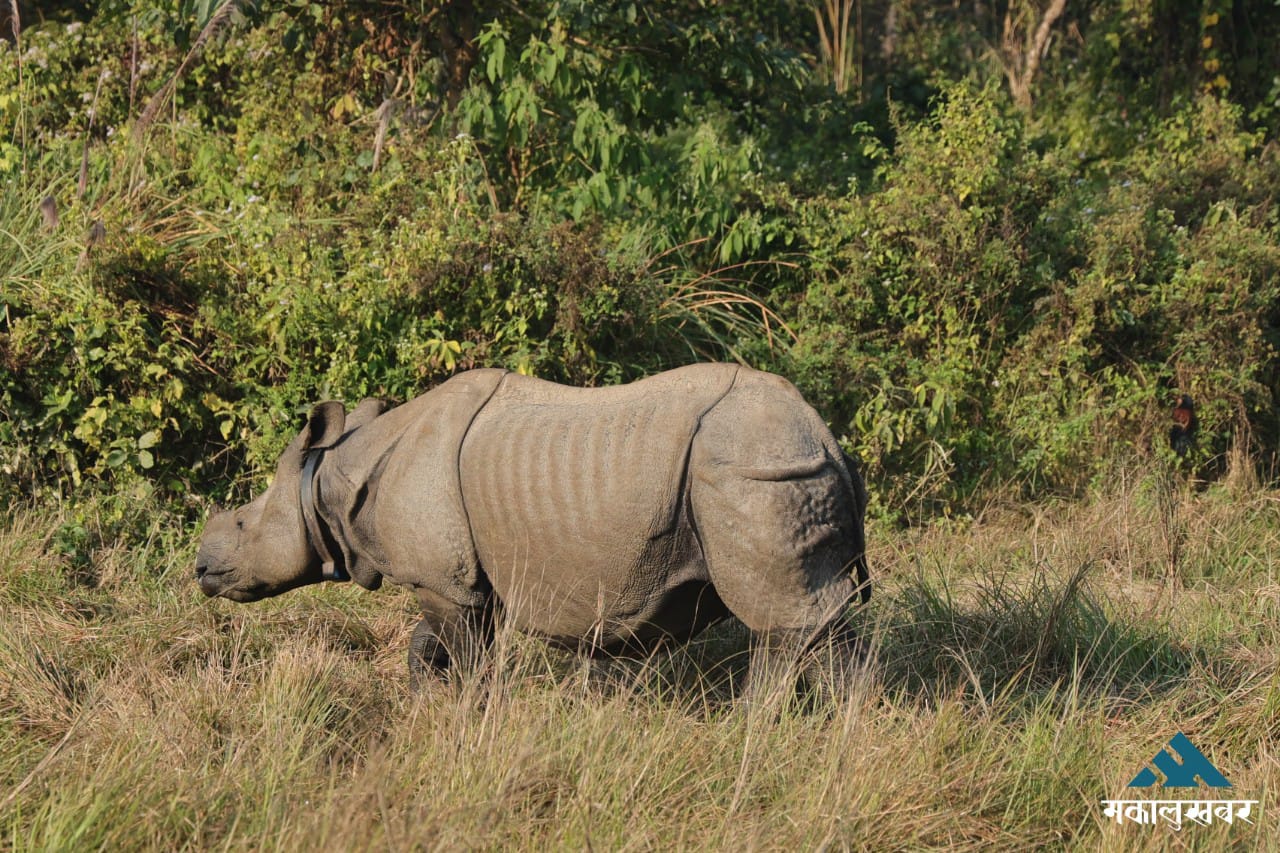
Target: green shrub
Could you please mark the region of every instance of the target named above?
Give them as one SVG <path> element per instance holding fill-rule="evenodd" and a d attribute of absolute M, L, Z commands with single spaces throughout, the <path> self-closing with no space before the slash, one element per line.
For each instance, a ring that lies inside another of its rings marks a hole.
<path fill-rule="evenodd" d="M 111 3 L 77 21 L 31 24 L 0 52 L 0 486 L 5 494 L 102 488 L 224 495 L 263 474 L 317 398 L 411 397 L 469 366 L 499 366 L 575 383 L 617 383 L 692 360 L 731 359 L 784 373 L 797 381 L 870 473 L 878 513 L 904 518 L 963 512 L 1010 482 L 1029 495 L 1076 492 L 1127 463 L 1174 465 L 1165 437 L 1172 394 L 1191 393 L 1200 407 L 1201 441 L 1179 464 L 1203 476 L 1219 471 L 1228 448 L 1276 453 L 1280 169 L 1267 104 L 1232 105 L 1240 90 L 1099 108 L 1095 127 L 1079 111 L 1085 89 L 1157 99 L 1150 55 L 1133 59 L 1145 77 L 1133 86 L 1094 79 L 1113 44 L 1082 51 L 1092 70 L 1067 83 L 1059 66 L 1075 49 L 1055 41 L 1033 117 L 1013 109 L 991 67 L 968 56 L 982 33 L 904 8 L 897 57 L 865 55 L 863 99 L 831 91 L 794 12 L 745 5 L 535 4 L 521 10 L 480 1 L 413 10 L 365 0 L 244 3 L 203 39 L 214 3 Z M 1101 9 L 1091 20 L 1108 33 L 1149 27 Z M 1229 79 L 1261 85 L 1242 57 L 1222 55 Z M 61 212 L 56 228 L 43 223 L 39 205 L 50 196 Z"/>
<path fill-rule="evenodd" d="M 1197 399 L 1201 439 L 1191 461 L 1204 467 L 1236 441 L 1255 440 L 1268 448 L 1276 444 L 1275 395 L 1280 316 L 1277 312 L 1277 222 L 1272 193 L 1280 186 L 1280 165 L 1272 153 L 1253 154 L 1259 138 L 1239 130 L 1240 112 L 1210 98 L 1171 119 L 1148 146 L 1135 152 L 1124 170 L 1082 210 L 1081 240 L 1087 256 L 1058 280 L 1044 302 L 1045 319 L 1012 345 L 1000 379 L 1005 390 L 997 405 L 1010 411 L 1006 434 L 1025 474 L 1040 482 L 1084 482 L 1115 454 L 1166 454 L 1164 416 L 1177 390 Z"/>
<path fill-rule="evenodd" d="M 1054 149 L 1040 154 L 993 94 L 961 85 L 944 93 L 931 123 L 902 129 L 897 151 L 881 172 L 881 186 L 870 195 L 812 202 L 803 234 L 816 276 L 800 301 L 793 369 L 877 477 L 884 503 L 914 513 L 944 511 L 985 483 L 1019 482 L 1029 491 L 1079 491 L 1119 459 L 1171 457 L 1163 435 L 1175 391 L 1189 393 L 1200 403 L 1201 439 L 1189 463 L 1211 471 L 1235 440 L 1275 447 L 1277 358 L 1277 216 L 1273 200 L 1280 181 L 1275 153 L 1241 127 L 1240 111 L 1209 97 L 1168 120 L 1156 136 L 1102 176 L 1079 172 Z"/>
<path fill-rule="evenodd" d="M 991 387 L 1005 341 L 1028 321 L 1029 303 L 1052 281 L 1043 256 L 1056 245 L 1033 214 L 1049 203 L 1063 181 L 1061 172 L 1028 151 L 1017 120 L 1003 113 L 994 97 L 960 86 L 940 100 L 933 123 L 903 129 L 896 157 L 882 169 L 880 189 L 866 197 L 851 197 L 817 212 L 808 240 L 827 258 L 801 302 L 796 365 L 804 384 L 829 403 L 837 425 L 890 490 L 886 503 L 943 500 L 974 486 L 992 466 Z"/>

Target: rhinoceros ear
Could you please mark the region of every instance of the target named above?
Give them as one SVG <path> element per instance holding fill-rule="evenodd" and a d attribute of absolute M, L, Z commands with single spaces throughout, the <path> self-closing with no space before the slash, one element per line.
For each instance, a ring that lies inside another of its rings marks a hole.
<path fill-rule="evenodd" d="M 346 431 L 350 431 L 361 427 L 375 419 L 389 409 L 391 405 L 387 400 L 376 398 L 366 398 L 355 407 L 347 418 L 346 423 Z"/>
<path fill-rule="evenodd" d="M 311 411 L 308 422 L 308 436 L 304 444 L 304 449 L 321 449 L 331 447 L 339 440 L 345 431 L 346 412 L 342 403 L 335 401 L 327 401 L 317 404 Z"/>

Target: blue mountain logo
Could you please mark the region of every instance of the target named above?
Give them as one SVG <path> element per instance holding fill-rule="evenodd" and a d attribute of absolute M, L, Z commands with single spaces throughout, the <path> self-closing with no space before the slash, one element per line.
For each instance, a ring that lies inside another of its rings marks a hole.
<path fill-rule="evenodd" d="M 1190 741 L 1183 733 L 1179 732 L 1149 762 L 1165 777 L 1164 787 L 1198 787 L 1197 778 L 1207 786 L 1220 788 L 1233 786 L 1226 778 Z M 1158 783 L 1158 777 L 1151 767 L 1145 767 L 1128 783 L 1128 787 L 1148 787 Z"/>

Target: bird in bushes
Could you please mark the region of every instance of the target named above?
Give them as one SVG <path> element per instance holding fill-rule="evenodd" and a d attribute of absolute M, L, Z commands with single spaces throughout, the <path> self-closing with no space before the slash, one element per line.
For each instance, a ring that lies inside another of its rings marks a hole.
<path fill-rule="evenodd" d="M 1198 425 L 1194 403 L 1191 397 L 1185 393 L 1178 396 L 1172 411 L 1173 424 L 1170 428 L 1169 435 L 1170 446 L 1179 457 L 1184 456 L 1193 445 Z"/>
<path fill-rule="evenodd" d="M 48 195 L 43 198 L 39 204 L 39 209 L 43 217 L 45 229 L 51 231 L 56 229 L 59 223 L 58 205 L 55 196 Z"/>

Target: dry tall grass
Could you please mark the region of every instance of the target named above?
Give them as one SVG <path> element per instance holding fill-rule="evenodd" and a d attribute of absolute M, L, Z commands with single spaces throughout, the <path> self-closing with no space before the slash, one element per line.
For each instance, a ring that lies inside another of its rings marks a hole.
<path fill-rule="evenodd" d="M 160 519 L 128 542 L 107 543 L 79 555 L 59 553 L 57 531 L 66 518 L 26 509 L 10 514 L 0 538 L 0 845 L 19 849 L 777 849 L 1246 848 L 1275 846 L 1280 822 L 1270 793 L 1279 779 L 1280 497 L 1268 492 L 1184 494 L 1174 510 L 1185 543 L 1173 577 L 1167 567 L 1168 514 L 1142 484 L 1082 505 L 1007 508 L 965 528 L 877 532 L 873 540 L 878 596 L 862 622 L 876 649 L 872 672 L 844 702 L 747 709 L 730 702 L 746 641 L 732 626 L 666 658 L 610 665 L 604 676 L 527 638 L 503 637 L 487 681 L 440 685 L 417 696 L 408 691 L 403 659 L 412 622 L 409 597 L 329 585 L 246 607 L 202 598 L 191 577 L 194 532 Z M 1235 783 L 1228 796 L 1262 801 L 1253 826 L 1119 827 L 1103 824 L 1099 799 L 1126 797 L 1126 782 L 1180 729 Z"/>

